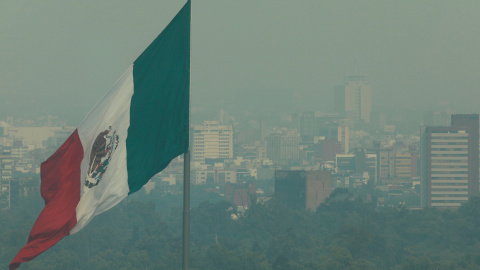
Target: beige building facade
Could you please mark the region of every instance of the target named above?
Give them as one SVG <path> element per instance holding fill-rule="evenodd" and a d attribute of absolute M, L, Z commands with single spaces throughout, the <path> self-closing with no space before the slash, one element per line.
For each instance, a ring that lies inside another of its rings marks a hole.
<path fill-rule="evenodd" d="M 233 158 L 233 140 L 234 134 L 232 125 L 220 125 L 218 121 L 205 121 L 203 125 L 194 126 L 193 130 L 192 159 L 199 161 L 203 161 L 207 158 L 212 159 L 220 159 L 225 158 L 229 159 Z"/>

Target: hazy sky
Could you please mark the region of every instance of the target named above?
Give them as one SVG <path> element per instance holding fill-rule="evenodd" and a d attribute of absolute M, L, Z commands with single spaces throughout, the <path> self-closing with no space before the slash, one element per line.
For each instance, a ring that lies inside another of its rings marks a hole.
<path fill-rule="evenodd" d="M 373 88 L 373 110 L 390 109 L 437 110 L 451 109 L 457 112 L 479 112 L 480 88 L 480 1 L 366 1 L 248 0 L 236 1 L 214 0 L 192 0 L 192 106 L 199 107 L 230 100 L 232 96 L 251 95 L 253 100 L 270 99 L 269 106 L 275 104 L 272 99 L 294 99 L 295 110 L 332 110 L 333 86 L 343 83 L 345 75 L 354 71 L 354 62 L 357 71 L 368 75 Z M 122 73 L 161 31 L 185 2 L 177 0 L 128 1 L 112 0 L 55 1 L 51 0 L 36 1 L 0 0 L 0 119 L 8 114 L 33 116 L 48 113 L 64 116 L 78 123 L 115 82 Z"/>

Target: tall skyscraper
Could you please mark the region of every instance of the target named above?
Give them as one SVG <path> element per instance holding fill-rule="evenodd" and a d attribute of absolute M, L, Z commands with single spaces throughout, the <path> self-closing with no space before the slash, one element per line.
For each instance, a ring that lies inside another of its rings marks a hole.
<path fill-rule="evenodd" d="M 337 113 L 345 115 L 347 119 L 354 123 L 370 123 L 371 109 L 371 85 L 368 83 L 366 75 L 353 74 L 355 75 L 348 75 L 344 85 L 339 85 L 334 88 L 334 106 Z"/>
<path fill-rule="evenodd" d="M 421 201 L 422 207 L 458 207 L 467 201 L 469 197 L 479 195 L 479 114 L 453 114 L 451 117 L 451 126 L 438 126 L 422 127 L 421 132 L 421 162 L 422 192 Z"/>

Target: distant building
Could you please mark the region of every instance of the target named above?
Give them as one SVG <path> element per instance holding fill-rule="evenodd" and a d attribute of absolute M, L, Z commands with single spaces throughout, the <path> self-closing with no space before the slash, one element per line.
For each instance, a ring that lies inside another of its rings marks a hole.
<path fill-rule="evenodd" d="M 394 153 L 393 149 L 390 149 L 386 148 L 388 149 L 380 149 L 379 152 L 379 181 L 382 182 L 393 179 L 395 174 L 395 151 Z"/>
<path fill-rule="evenodd" d="M 369 176 L 366 180 L 375 185 L 378 181 L 377 174 L 377 155 L 370 153 L 366 153 L 364 149 L 356 149 L 355 154 L 339 154 L 335 156 L 335 165 L 337 177 L 344 179 L 344 177 L 350 178 L 351 177 L 362 178 L 367 175 Z"/>
<path fill-rule="evenodd" d="M 408 151 L 410 152 L 399 153 L 395 153 L 395 178 L 400 179 L 411 179 L 415 177 L 417 177 L 417 152 L 415 151 Z"/>
<path fill-rule="evenodd" d="M 61 127 L 16 127 L 10 126 L 4 128 L 4 135 L 9 136 L 13 138 L 21 138 L 23 145 L 35 145 L 35 147 L 42 147 L 44 142 L 49 138 L 55 136 L 56 132 L 63 130 Z"/>
<path fill-rule="evenodd" d="M 469 197 L 479 195 L 479 114 L 453 114 L 451 117 L 451 126 L 424 126 L 421 130 L 421 184 L 422 192 L 421 201 L 422 207 L 459 207 L 463 203 L 467 202 Z"/>
<path fill-rule="evenodd" d="M 181 155 L 171 161 L 167 168 L 166 168 L 156 176 L 161 180 L 161 182 L 167 183 L 170 185 L 183 185 L 183 172 L 184 166 L 183 168 L 184 162 L 183 155 Z M 195 180 L 195 170 L 192 170 L 191 176 L 191 180 Z"/>
<path fill-rule="evenodd" d="M 270 135 L 266 137 L 266 157 L 274 161 L 278 161 L 297 160 L 299 157 L 299 147 L 300 137 L 296 130 L 282 130 L 278 132 Z"/>
<path fill-rule="evenodd" d="M 350 132 L 348 127 L 346 126 L 344 127 L 338 127 L 338 131 L 337 134 L 338 136 L 337 141 L 341 143 L 342 143 L 342 147 L 343 151 L 344 154 L 348 154 L 350 152 L 349 139 L 349 134 Z"/>
<path fill-rule="evenodd" d="M 15 177 L 6 178 L 0 179 L 0 210 L 2 210 L 16 207 L 21 203 L 19 202 L 32 194 L 38 194 L 40 186 L 39 179 L 35 179 L 31 177 L 25 177 L 21 178 Z"/>
<path fill-rule="evenodd" d="M 216 159 L 220 158 L 225 159 L 230 159 L 234 157 L 233 145 L 233 127 L 230 125 L 220 125 L 218 121 L 205 121 L 203 125 L 194 126 L 193 133 L 192 156 L 193 160 L 204 162 L 206 158 L 211 159 Z"/>
<path fill-rule="evenodd" d="M 5 150 L 0 151 L 0 179 L 5 180 L 12 178 L 12 172 L 14 168 L 14 158 L 12 157 L 11 150 L 7 149 L 9 150 L 3 149 Z"/>
<path fill-rule="evenodd" d="M 349 152 L 348 140 L 349 142 L 349 132 L 348 127 L 345 126 L 345 121 L 344 114 L 338 114 L 324 113 L 316 111 L 316 112 L 311 111 L 302 113 L 299 125 L 300 129 L 300 133 L 302 142 L 314 142 L 318 139 L 315 138 L 323 138 L 323 140 L 334 140 L 343 143 L 344 154 Z"/>
<path fill-rule="evenodd" d="M 370 180 L 372 184 L 376 185 L 378 182 L 378 178 L 377 171 L 378 173 L 377 166 L 378 165 L 377 158 L 377 154 L 367 153 L 365 155 L 365 162 L 366 170 L 369 174 Z"/>
<path fill-rule="evenodd" d="M 321 140 L 313 146 L 314 154 L 315 157 L 324 162 L 327 161 L 332 161 L 335 159 L 335 155 L 343 153 L 341 143 L 335 140 L 328 139 L 326 140 Z"/>
<path fill-rule="evenodd" d="M 302 141 L 313 141 L 314 136 L 318 136 L 319 130 L 319 126 L 317 121 L 316 120 L 318 117 L 319 112 L 315 112 L 311 111 L 311 112 L 303 112 L 300 118 L 300 134 L 302 138 Z"/>
<path fill-rule="evenodd" d="M 210 169 L 212 170 L 199 170 L 195 172 L 195 184 L 208 184 L 223 183 L 236 183 L 237 181 L 237 172 L 234 170 L 216 170 Z"/>
<path fill-rule="evenodd" d="M 336 173 L 339 174 L 345 175 L 354 174 L 355 172 L 356 166 L 355 155 L 353 154 L 338 154 L 336 155 L 335 156 L 335 163 Z"/>
<path fill-rule="evenodd" d="M 14 178 L 9 178 L 11 179 L 4 179 L 0 180 L 0 210 L 3 209 L 8 209 L 13 207 L 18 206 L 19 200 L 19 180 Z"/>
<path fill-rule="evenodd" d="M 340 143 L 342 149 L 342 153 L 347 154 L 350 152 L 349 141 L 349 127 L 345 126 L 335 125 L 331 125 L 320 128 L 320 131 L 319 136 L 324 138 L 324 140 L 333 140 L 339 143 Z"/>
<path fill-rule="evenodd" d="M 350 120 L 354 123 L 370 123 L 371 111 L 371 91 L 372 89 L 365 75 L 353 74 L 355 75 L 348 75 L 344 85 L 336 86 L 334 90 L 334 102 L 335 112 L 345 115 Z"/>
<path fill-rule="evenodd" d="M 214 170 L 199 170 L 195 172 L 195 184 L 211 184 L 215 183 L 216 175 Z"/>
<path fill-rule="evenodd" d="M 245 159 L 252 159 L 250 160 L 258 159 L 259 153 L 258 146 L 252 145 L 243 144 L 238 146 L 237 152 L 235 156 L 238 157 L 242 157 Z"/>
<path fill-rule="evenodd" d="M 324 171 L 311 171 L 297 170 L 293 171 L 283 170 L 275 171 L 275 194 L 276 198 L 283 201 L 294 208 L 301 209 L 308 209 L 315 212 L 317 208 L 331 194 L 331 176 L 330 172 Z"/>
<path fill-rule="evenodd" d="M 12 179 L 12 172 L 14 164 L 13 159 L 9 150 L 2 150 L 0 153 L 0 209 L 9 209 L 11 206 L 11 201 L 12 187 L 11 183 Z"/>
<path fill-rule="evenodd" d="M 256 187 L 255 183 L 228 183 L 228 181 L 225 185 L 225 200 L 231 202 L 237 207 L 241 207 L 246 208 L 250 207 L 252 200 L 255 199 L 256 191 Z"/>

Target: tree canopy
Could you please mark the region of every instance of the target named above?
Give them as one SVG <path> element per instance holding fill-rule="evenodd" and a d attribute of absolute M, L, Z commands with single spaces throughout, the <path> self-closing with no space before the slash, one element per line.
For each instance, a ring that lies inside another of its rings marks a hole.
<path fill-rule="evenodd" d="M 433 269 L 480 269 L 480 198 L 474 198 L 456 211 L 440 211 L 435 209 L 409 210 L 404 207 L 390 207 L 378 209 L 374 203 L 357 198 L 347 190 L 337 190 L 314 212 L 293 209 L 273 197 L 262 203 L 253 204 L 246 212 L 238 213 L 230 203 L 220 200 L 204 201 L 191 209 L 191 269 L 257 269 L 261 270 L 280 269 Z M 151 195 L 144 195 L 140 201 L 135 198 L 126 200 L 111 210 L 97 217 L 83 230 L 62 240 L 52 248 L 29 263 L 22 264 L 22 269 L 180 269 L 182 256 L 181 207 L 173 203 L 168 211 L 158 202 L 169 198 L 147 200 Z M 32 225 L 41 209 L 42 203 L 40 196 L 29 196 L 17 207 L 0 213 L 0 268 L 6 269 L 10 261 L 26 241 Z"/>

